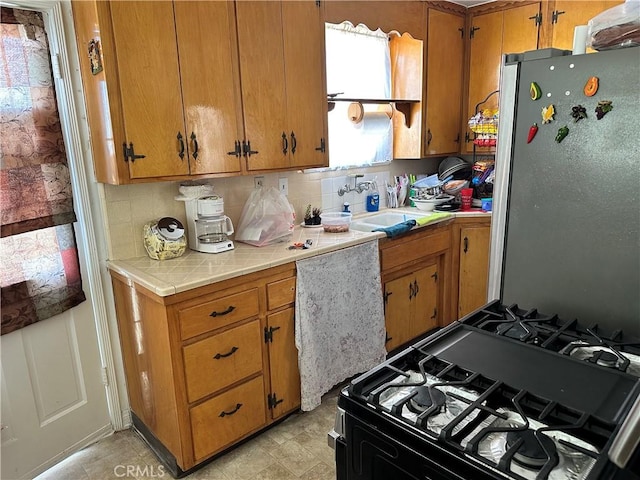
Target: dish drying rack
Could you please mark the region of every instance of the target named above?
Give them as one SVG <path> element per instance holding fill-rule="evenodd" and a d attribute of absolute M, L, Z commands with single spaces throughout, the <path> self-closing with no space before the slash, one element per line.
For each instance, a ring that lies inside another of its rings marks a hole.
<path fill-rule="evenodd" d="M 487 103 L 490 98 L 499 92 L 499 90 L 495 90 L 488 95 L 485 99 L 477 104 L 475 108 L 475 114 L 469 119 L 468 123 L 470 130 L 474 133 L 473 146 L 474 158 L 477 147 L 496 147 L 498 128 L 498 110 L 492 111 L 488 109 L 479 109 L 483 104 Z"/>

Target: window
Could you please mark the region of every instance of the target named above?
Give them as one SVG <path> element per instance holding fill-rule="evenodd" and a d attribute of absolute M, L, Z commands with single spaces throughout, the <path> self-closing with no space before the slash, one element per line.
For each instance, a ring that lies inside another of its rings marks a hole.
<path fill-rule="evenodd" d="M 391 66 L 388 35 L 378 30 L 374 32 L 363 25 L 354 26 L 346 22 L 341 24 L 326 24 L 326 55 L 327 93 L 338 98 L 371 99 L 391 99 Z M 330 103 L 330 110 L 328 119 L 330 168 L 339 168 L 366 165 L 392 160 L 393 140 L 393 124 L 387 112 L 389 104 L 380 105 L 363 103 L 358 115 L 354 115 L 361 107 L 348 102 L 336 101 Z"/>

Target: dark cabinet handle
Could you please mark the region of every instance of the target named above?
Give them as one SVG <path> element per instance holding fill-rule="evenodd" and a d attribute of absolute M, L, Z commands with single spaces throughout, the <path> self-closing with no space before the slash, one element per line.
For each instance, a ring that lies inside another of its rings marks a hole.
<path fill-rule="evenodd" d="M 409 300 L 411 300 L 415 295 L 413 283 L 410 282 L 409 285 L 409 289 L 410 293 L 409 296 Z"/>
<path fill-rule="evenodd" d="M 244 140 L 242 145 L 243 147 L 243 152 L 244 156 L 250 157 L 253 154 L 258 154 L 259 152 L 251 149 L 250 141 L 246 141 L 245 143 Z"/>
<path fill-rule="evenodd" d="M 295 133 L 292 131 L 290 135 L 291 137 L 291 144 L 292 142 L 291 153 L 294 154 L 295 154 L 297 146 L 297 140 L 295 136 Z"/>
<path fill-rule="evenodd" d="M 436 319 L 437 315 L 437 310 L 438 309 L 434 308 L 433 314 L 430 318 L 432 319 Z"/>
<path fill-rule="evenodd" d="M 194 151 L 193 151 L 192 155 L 194 159 L 197 159 L 198 155 L 198 147 L 199 149 L 198 143 L 196 139 L 196 136 L 194 132 L 191 133 L 190 139 L 192 140 L 193 146 Z"/>
<path fill-rule="evenodd" d="M 235 141 L 235 145 L 234 143 L 235 148 L 234 151 L 231 151 L 227 152 L 227 155 L 232 155 L 238 157 L 240 157 L 242 153 L 240 141 Z"/>
<path fill-rule="evenodd" d="M 213 311 L 213 312 L 208 315 L 212 317 L 222 316 L 231 313 L 236 307 L 231 305 L 225 310 L 221 312 Z"/>
<path fill-rule="evenodd" d="M 283 149 L 283 154 L 285 154 L 286 156 L 288 149 L 288 141 L 285 132 L 282 133 Z"/>
<path fill-rule="evenodd" d="M 431 145 L 430 144 L 432 140 L 433 136 L 430 130 L 431 129 L 428 129 L 427 134 L 427 145 Z"/>
<path fill-rule="evenodd" d="M 232 415 L 236 413 L 242 406 L 242 404 L 241 403 L 237 403 L 234 409 L 228 412 L 224 411 L 222 411 L 219 415 L 219 417 L 223 417 Z"/>
<path fill-rule="evenodd" d="M 419 291 L 419 286 L 416 279 L 415 281 L 414 279 L 414 296 L 418 296 L 417 295 Z"/>
<path fill-rule="evenodd" d="M 240 349 L 234 345 L 229 352 L 224 354 L 218 353 L 212 358 L 219 360 L 217 359 L 219 359 L 228 357 L 232 355 L 237 351 Z"/>
<path fill-rule="evenodd" d="M 180 132 L 178 132 L 177 137 L 178 143 L 179 141 L 180 149 L 178 155 L 182 161 L 184 158 L 185 146 L 184 142 L 183 137 Z"/>
<path fill-rule="evenodd" d="M 325 152 L 326 146 L 325 140 L 326 139 L 322 138 L 320 140 L 320 146 L 315 148 L 316 151 L 319 151 L 323 153 Z"/>
<path fill-rule="evenodd" d="M 469 241 L 468 242 L 468 237 L 465 237 L 463 243 L 464 241 L 464 247 L 463 249 L 464 253 L 467 253 L 468 249 L 468 245 Z"/>

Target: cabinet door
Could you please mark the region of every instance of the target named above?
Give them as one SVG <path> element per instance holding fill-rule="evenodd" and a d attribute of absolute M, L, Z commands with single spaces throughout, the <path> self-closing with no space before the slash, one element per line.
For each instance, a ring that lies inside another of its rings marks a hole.
<path fill-rule="evenodd" d="M 477 105 L 481 102 L 492 92 L 498 89 L 502 46 L 503 12 L 496 12 L 472 17 L 471 23 L 472 37 L 470 44 L 470 56 L 469 89 L 466 120 L 473 116 Z M 498 98 L 495 94 L 488 102 L 478 108 L 497 109 Z M 473 145 L 470 141 L 466 143 L 466 152 L 473 152 Z M 471 131 L 467 130 L 471 139 L 474 139 Z"/>
<path fill-rule="evenodd" d="M 290 167 L 307 167 L 328 166 L 328 157 L 326 149 L 320 146 L 326 145 L 327 133 L 327 115 L 326 86 L 324 64 L 324 22 L 321 7 L 314 2 L 306 1 L 283 1 L 282 6 L 284 48 L 288 126 L 286 133 L 289 137 Z"/>
<path fill-rule="evenodd" d="M 393 159 L 399 159 L 406 158 L 413 159 L 422 157 L 423 145 L 426 141 L 426 135 L 424 131 L 423 111 L 423 103 L 420 101 L 423 97 L 424 45 L 424 40 L 413 38 L 410 34 L 406 33 L 402 35 L 391 35 L 389 42 L 391 62 L 392 84 L 392 98 L 414 100 L 419 100 L 414 103 L 396 103 L 392 119 L 393 125 Z"/>
<path fill-rule="evenodd" d="M 426 151 L 427 155 L 454 153 L 458 152 L 460 148 L 460 135 L 461 105 L 457 99 L 462 98 L 462 72 L 464 49 L 464 17 L 457 16 L 429 8 L 427 68 L 427 130 Z"/>
<path fill-rule="evenodd" d="M 537 49 L 538 44 L 539 28 L 535 19 L 540 12 L 541 7 L 539 3 L 535 3 L 511 9 L 505 10 L 503 16 L 502 54 L 513 53 L 520 53 Z"/>
<path fill-rule="evenodd" d="M 385 283 L 384 290 L 385 321 L 387 338 L 386 345 L 387 351 L 390 351 L 411 339 L 411 323 L 414 275 L 410 274 Z"/>
<path fill-rule="evenodd" d="M 241 141 L 243 137 L 242 125 L 235 23 L 235 12 L 233 2 L 180 1 L 175 3 L 175 15 L 185 119 L 190 171 L 191 175 L 211 173 L 239 173 L 241 169 L 240 156 L 227 154 L 234 151 L 236 141 Z"/>
<path fill-rule="evenodd" d="M 553 25 L 552 42 L 552 47 L 570 50 L 573 48 L 573 38 L 575 25 L 587 25 L 589 20 L 601 12 L 625 2 L 621 1 L 583 0 L 584 1 L 569 0 L 555 0 L 555 12 L 558 13 L 557 18 L 557 22 Z"/>
<path fill-rule="evenodd" d="M 186 150 L 182 159 L 179 155 L 180 150 L 179 133 L 185 140 L 185 128 L 183 119 L 179 69 L 173 9 L 173 3 L 169 1 L 134 1 L 122 2 L 116 1 L 110 3 L 117 60 L 119 83 L 126 138 L 115 140 L 116 148 L 122 148 L 122 143 L 132 143 L 136 154 L 146 156 L 129 162 L 130 179 L 147 178 L 188 174 L 189 168 Z"/>
<path fill-rule="evenodd" d="M 272 1 L 236 1 L 236 10 L 245 134 L 246 141 L 250 142 L 251 149 L 259 153 L 247 156 L 247 167 L 248 171 L 284 168 L 289 167 L 288 143 L 289 133 L 287 127 L 283 35 L 281 3 Z"/>
<path fill-rule="evenodd" d="M 416 272 L 414 276 L 412 306 L 412 315 L 411 336 L 416 337 L 438 326 L 438 322 L 437 302 L 438 298 L 438 269 L 435 263 Z"/>
<path fill-rule="evenodd" d="M 535 18 L 541 7 L 539 2 L 488 14 L 472 17 L 472 33 L 470 59 L 469 94 L 467 109 L 467 119 L 474 115 L 476 106 L 499 88 L 501 56 L 506 53 L 518 53 L 537 49 L 538 44 L 539 28 Z M 478 110 L 498 108 L 498 95 L 494 94 L 484 103 L 478 106 Z M 470 141 L 466 143 L 466 151 L 473 152 L 473 145 Z M 469 136 L 473 138 L 470 131 Z"/>
<path fill-rule="evenodd" d="M 458 304 L 458 319 L 487 302 L 487 293 L 490 237 L 490 226 L 485 226 L 461 228 L 460 237 L 460 249 L 459 254 L 460 258 Z"/>
<path fill-rule="evenodd" d="M 294 307 L 267 316 L 267 327 L 272 333 L 272 340 L 268 342 L 268 347 L 270 367 L 271 389 L 271 395 L 275 395 L 276 404 L 271 410 L 271 418 L 275 419 L 296 408 L 300 405 L 301 398 L 300 385 L 300 379 L 298 367 L 298 352 L 295 345 L 294 322 Z"/>

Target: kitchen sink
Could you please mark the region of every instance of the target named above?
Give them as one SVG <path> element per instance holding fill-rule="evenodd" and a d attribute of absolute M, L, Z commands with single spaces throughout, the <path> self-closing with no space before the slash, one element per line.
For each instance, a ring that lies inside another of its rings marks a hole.
<path fill-rule="evenodd" d="M 356 219 L 352 221 L 350 228 L 355 230 L 369 232 L 377 228 L 388 227 L 409 220 L 413 220 L 429 216 L 429 213 L 415 213 L 393 212 L 381 212 L 376 214 Z"/>

